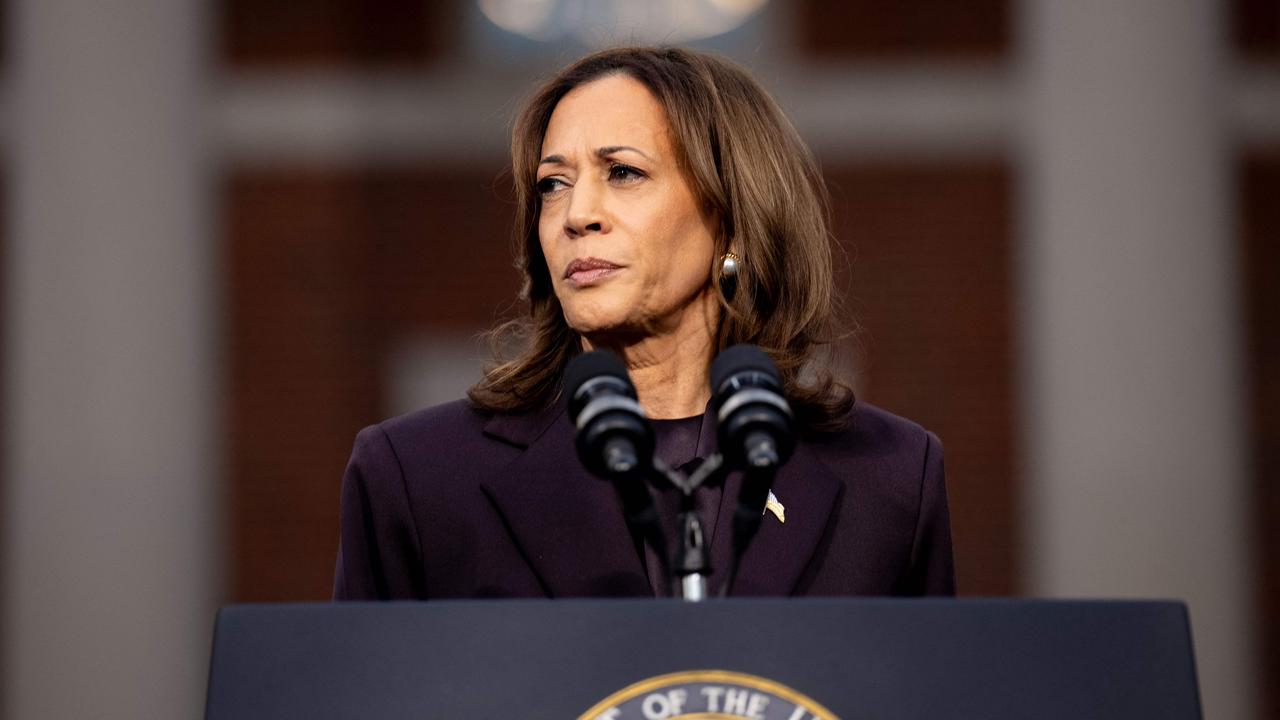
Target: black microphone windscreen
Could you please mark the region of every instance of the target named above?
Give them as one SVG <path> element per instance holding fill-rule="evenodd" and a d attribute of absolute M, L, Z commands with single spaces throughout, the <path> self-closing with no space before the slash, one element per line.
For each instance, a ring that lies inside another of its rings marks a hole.
<path fill-rule="evenodd" d="M 726 380 L 732 376 L 746 370 L 755 370 L 765 374 L 781 385 L 780 375 L 772 360 L 756 346 L 748 344 L 739 344 L 726 349 L 716 357 L 710 369 L 712 393 L 718 393 Z"/>
<path fill-rule="evenodd" d="M 564 386 L 569 398 L 573 398 L 584 383 L 590 379 L 602 375 L 615 377 L 623 381 L 630 388 L 631 382 L 624 363 L 617 355 L 606 351 L 591 351 L 579 355 L 571 360 L 566 369 L 564 377 Z"/>

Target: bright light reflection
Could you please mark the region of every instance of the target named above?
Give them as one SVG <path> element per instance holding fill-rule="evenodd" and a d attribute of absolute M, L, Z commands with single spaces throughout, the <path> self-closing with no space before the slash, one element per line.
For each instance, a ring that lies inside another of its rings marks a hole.
<path fill-rule="evenodd" d="M 479 9 L 493 23 L 506 31 L 540 41 L 551 41 L 572 38 L 590 46 L 619 44 L 680 43 L 719 35 L 735 29 L 766 4 L 767 0 L 649 0 L 645 2 L 634 0 L 477 0 Z"/>

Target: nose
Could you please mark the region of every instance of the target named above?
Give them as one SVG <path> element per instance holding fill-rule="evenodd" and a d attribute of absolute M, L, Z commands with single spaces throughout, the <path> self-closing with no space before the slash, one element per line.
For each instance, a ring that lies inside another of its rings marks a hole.
<path fill-rule="evenodd" d="M 577 237 L 593 233 L 605 233 L 609 231 L 609 224 L 603 204 L 604 200 L 604 189 L 600 183 L 589 180 L 581 180 L 572 187 L 565 223 L 565 232 L 570 237 Z"/>

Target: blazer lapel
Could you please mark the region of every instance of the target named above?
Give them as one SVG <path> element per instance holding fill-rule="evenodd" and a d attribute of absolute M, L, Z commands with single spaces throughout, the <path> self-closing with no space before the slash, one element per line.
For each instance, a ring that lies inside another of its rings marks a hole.
<path fill-rule="evenodd" d="M 791 459 L 776 475 L 772 490 L 785 509 L 785 523 L 781 522 L 771 513 L 766 513 L 759 530 L 742 558 L 732 595 L 761 595 L 784 596 L 794 593 L 804 571 L 814 557 L 830 520 L 843 485 L 806 444 L 801 443 Z M 742 481 L 741 474 L 735 472 L 727 479 L 718 516 L 712 550 L 715 589 L 724 582 L 732 557 L 732 519 Z"/>
<path fill-rule="evenodd" d="M 574 445 L 575 432 L 562 401 L 547 411 L 529 417 L 499 416 L 486 425 L 485 433 L 510 443 L 527 446 L 523 453 L 481 485 L 509 527 L 515 541 L 552 597 L 652 595 L 643 565 L 623 517 L 620 502 L 611 483 L 588 474 L 578 459 Z"/>

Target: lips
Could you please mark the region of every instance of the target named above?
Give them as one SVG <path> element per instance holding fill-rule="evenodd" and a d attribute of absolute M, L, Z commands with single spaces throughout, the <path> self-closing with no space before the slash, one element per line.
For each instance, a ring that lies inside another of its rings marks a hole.
<path fill-rule="evenodd" d="M 571 285 L 578 286 L 590 285 L 608 278 L 624 268 L 620 265 L 596 258 L 578 258 L 569 263 L 566 268 L 564 277 Z"/>

